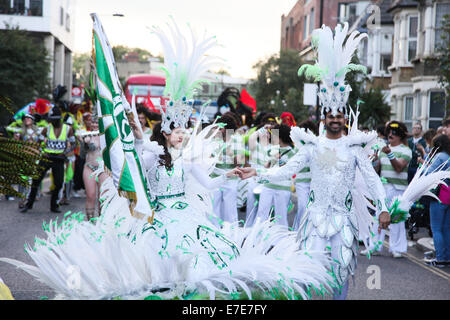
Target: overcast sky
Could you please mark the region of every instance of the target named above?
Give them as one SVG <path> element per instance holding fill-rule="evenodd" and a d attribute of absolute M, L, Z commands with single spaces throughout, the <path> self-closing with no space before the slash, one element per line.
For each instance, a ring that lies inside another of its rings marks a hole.
<path fill-rule="evenodd" d="M 159 41 L 156 36 L 152 34 L 148 28 L 154 25 L 163 26 L 170 21 L 169 15 L 173 16 L 178 25 L 184 26 L 189 22 L 199 35 L 206 30 L 207 34 L 215 35 L 222 46 L 212 52 L 227 61 L 224 67 L 233 77 L 253 78 L 256 74 L 252 67 L 257 62 L 279 51 L 280 46 L 281 14 L 287 14 L 297 1 L 293 0 L 139 0 L 77 0 L 75 11 L 75 52 L 87 52 L 91 50 L 92 22 L 88 13 L 96 12 L 99 16 L 111 45 L 122 45 L 146 49 L 157 55 L 162 53 Z M 112 13 L 121 13 L 125 17 L 113 17 Z"/>

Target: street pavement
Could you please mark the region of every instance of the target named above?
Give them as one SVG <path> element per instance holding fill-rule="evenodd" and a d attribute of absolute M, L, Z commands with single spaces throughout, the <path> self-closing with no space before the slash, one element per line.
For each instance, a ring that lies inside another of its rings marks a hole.
<path fill-rule="evenodd" d="M 439 269 L 425 265 L 423 261 L 424 251 L 430 249 L 430 239 L 427 232 L 421 229 L 415 237 L 419 241 L 410 241 L 408 251 L 403 258 L 395 259 L 390 255 L 386 246 L 381 256 L 374 256 L 369 259 L 365 256 L 358 256 L 358 265 L 354 279 L 350 281 L 348 300 L 450 300 L 450 268 Z M 72 198 L 69 206 L 63 206 L 60 215 L 49 212 L 50 198 L 47 194 L 36 202 L 33 209 L 24 214 L 19 212 L 17 199 L 12 201 L 6 201 L 2 195 L 0 202 L 0 257 L 6 257 L 16 259 L 32 265 L 34 263 L 24 251 L 24 245 L 28 243 L 33 246 L 35 237 L 43 238 L 45 234 L 42 227 L 43 221 L 47 223 L 51 220 L 61 220 L 67 211 L 77 212 L 83 211 L 85 198 Z M 9 287 L 15 299 L 20 300 L 54 299 L 55 294 L 52 290 L 23 271 L 17 269 L 11 265 L 0 262 L 0 277 Z M 313 296 L 313 299 L 330 299 L 317 296 Z M 294 218 L 292 214 L 289 219 L 291 224 Z M 239 218 L 244 218 L 242 211 Z"/>

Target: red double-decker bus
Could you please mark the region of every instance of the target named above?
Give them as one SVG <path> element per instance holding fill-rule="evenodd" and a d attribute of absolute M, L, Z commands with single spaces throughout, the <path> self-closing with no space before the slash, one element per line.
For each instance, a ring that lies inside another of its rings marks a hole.
<path fill-rule="evenodd" d="M 126 82 L 125 89 L 125 95 L 129 103 L 131 104 L 132 97 L 134 92 L 136 99 L 136 104 L 140 104 L 144 105 L 154 112 L 160 113 L 159 107 L 164 107 L 168 99 L 163 97 L 163 93 L 165 88 L 165 78 L 160 76 L 153 75 L 147 74 L 141 74 L 137 75 L 133 75 L 128 78 Z"/>

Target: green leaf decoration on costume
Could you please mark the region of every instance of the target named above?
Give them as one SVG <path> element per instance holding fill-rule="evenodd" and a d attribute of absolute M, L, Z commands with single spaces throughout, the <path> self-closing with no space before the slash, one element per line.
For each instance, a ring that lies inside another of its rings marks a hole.
<path fill-rule="evenodd" d="M 367 68 L 364 66 L 360 64 L 354 64 L 350 63 L 338 71 L 335 76 L 338 78 L 344 75 L 348 72 L 353 71 L 357 71 L 362 72 L 365 74 L 367 74 Z"/>
<path fill-rule="evenodd" d="M 399 209 L 400 201 L 397 199 L 396 198 L 393 204 L 389 210 L 389 212 L 391 216 L 391 224 L 394 224 L 405 221 L 409 218 L 409 212 Z"/>
<path fill-rule="evenodd" d="M 316 82 L 320 81 L 325 73 L 326 75 L 326 70 L 321 69 L 316 63 L 316 65 L 304 64 L 299 68 L 298 72 L 298 76 L 300 76 L 304 75 L 306 79 L 310 79 Z"/>

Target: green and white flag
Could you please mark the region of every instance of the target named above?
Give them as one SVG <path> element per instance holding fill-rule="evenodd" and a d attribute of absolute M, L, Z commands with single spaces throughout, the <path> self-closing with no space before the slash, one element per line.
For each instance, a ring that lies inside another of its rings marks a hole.
<path fill-rule="evenodd" d="M 93 59 L 96 67 L 97 89 L 98 99 L 97 104 L 101 145 L 104 164 L 112 173 L 114 183 L 120 195 L 129 199 L 131 212 L 137 218 L 147 217 L 152 223 L 153 213 L 153 204 L 148 193 L 147 182 L 134 146 L 134 136 L 128 121 L 124 107 L 130 107 L 123 95 L 122 90 L 117 73 L 112 50 L 107 39 L 100 21 L 94 12 L 91 16 L 93 20 Z"/>

